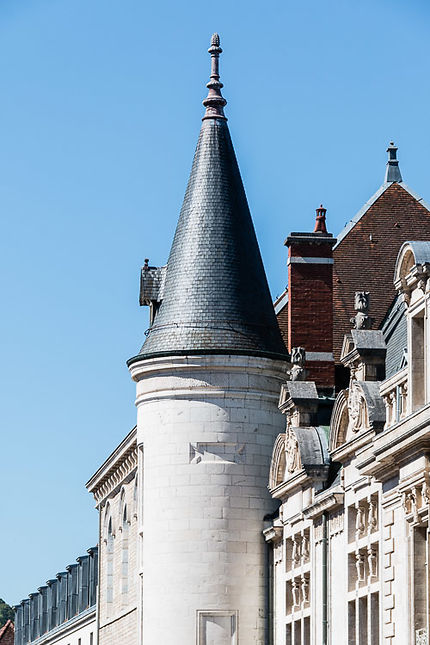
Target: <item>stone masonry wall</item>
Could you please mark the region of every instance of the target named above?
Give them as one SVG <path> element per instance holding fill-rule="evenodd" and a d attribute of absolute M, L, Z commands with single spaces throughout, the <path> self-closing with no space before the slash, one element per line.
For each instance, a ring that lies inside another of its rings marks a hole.
<path fill-rule="evenodd" d="M 281 382 L 285 379 L 285 365 L 268 359 L 228 356 L 198 356 L 144 361 L 131 367 L 132 376 L 137 381 L 138 443 L 143 442 L 145 448 L 143 569 L 144 573 L 144 642 L 168 645 L 215 642 L 238 643 L 237 637 L 248 645 L 265 645 L 267 577 L 262 519 L 275 508 L 266 487 L 274 439 L 284 426 L 284 420 L 277 407 Z"/>
<path fill-rule="evenodd" d="M 99 641 L 100 645 L 135 645 L 137 641 L 137 610 L 139 591 L 139 577 L 137 557 L 138 525 L 137 490 L 135 486 L 135 473 L 131 480 L 119 487 L 115 495 L 110 497 L 107 503 L 101 511 L 100 566 L 99 611 L 100 619 Z M 109 517 L 112 522 L 112 539 L 108 535 Z M 128 528 L 124 526 L 124 508 L 126 504 L 127 524 Z M 113 554 L 109 554 L 109 538 L 113 544 Z M 108 591 L 108 585 L 112 585 L 112 592 Z M 128 549 L 126 549 L 124 540 L 128 541 Z M 113 576 L 109 579 L 109 567 Z M 124 557 L 128 550 L 128 558 Z M 123 560 L 129 560 L 127 565 Z"/>

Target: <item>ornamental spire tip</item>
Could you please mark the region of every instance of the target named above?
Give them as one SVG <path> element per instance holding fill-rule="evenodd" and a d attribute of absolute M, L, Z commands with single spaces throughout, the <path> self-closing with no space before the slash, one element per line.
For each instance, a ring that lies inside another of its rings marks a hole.
<path fill-rule="evenodd" d="M 217 118 L 226 120 L 223 109 L 227 102 L 220 92 L 223 85 L 220 81 L 219 70 L 219 56 L 222 52 L 220 45 L 220 38 L 218 33 L 214 33 L 211 38 L 211 44 L 208 50 L 211 56 L 211 73 L 209 82 L 207 84 L 207 88 L 209 89 L 208 96 L 204 99 L 203 104 L 206 108 L 205 117 L 204 115 L 203 120 L 211 118 Z"/>

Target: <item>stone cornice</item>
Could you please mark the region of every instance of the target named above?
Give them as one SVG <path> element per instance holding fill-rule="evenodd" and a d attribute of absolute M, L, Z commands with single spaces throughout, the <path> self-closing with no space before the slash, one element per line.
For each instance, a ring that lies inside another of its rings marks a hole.
<path fill-rule="evenodd" d="M 137 431 L 136 426 L 127 436 L 92 477 L 86 485 L 89 492 L 93 493 L 97 505 L 101 504 L 117 488 L 134 473 L 137 468 L 138 455 L 137 440 Z"/>
<path fill-rule="evenodd" d="M 282 500 L 287 497 L 289 493 L 290 493 L 297 488 L 308 482 L 310 485 L 311 481 L 308 475 L 304 469 L 300 469 L 299 471 L 290 476 L 287 480 L 282 482 L 272 489 L 269 490 L 273 498 L 280 499 Z"/>
<path fill-rule="evenodd" d="M 363 453 L 361 460 L 357 463 L 357 467 L 361 473 L 370 476 L 374 476 L 382 480 L 386 479 L 398 470 L 402 462 L 417 453 L 430 450 L 430 403 L 382 433 L 376 436 L 372 446 Z"/>
<path fill-rule="evenodd" d="M 355 456 L 357 450 L 361 448 L 367 444 L 371 443 L 375 435 L 375 430 L 371 428 L 363 432 L 359 432 L 353 439 L 330 452 L 332 460 L 342 463 Z"/>
<path fill-rule="evenodd" d="M 314 519 L 321 515 L 325 512 L 336 508 L 343 505 L 344 501 L 344 493 L 339 487 L 330 492 L 321 493 L 318 498 L 314 503 L 303 510 L 303 517 L 306 519 Z"/>
<path fill-rule="evenodd" d="M 276 542 L 282 539 L 283 533 L 283 526 L 277 526 L 273 525 L 263 531 L 263 534 L 266 542 Z"/>

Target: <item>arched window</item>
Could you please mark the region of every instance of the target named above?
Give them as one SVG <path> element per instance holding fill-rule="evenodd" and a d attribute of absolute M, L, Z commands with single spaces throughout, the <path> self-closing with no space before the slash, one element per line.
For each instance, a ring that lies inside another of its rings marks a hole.
<path fill-rule="evenodd" d="M 113 600 L 113 582 L 114 560 L 114 539 L 112 521 L 109 505 L 106 510 L 105 521 L 105 531 L 106 553 L 106 577 L 105 581 L 106 585 L 106 594 L 107 612 L 109 615 Z"/>
<path fill-rule="evenodd" d="M 138 519 L 137 518 L 138 514 L 138 474 L 136 473 L 134 481 L 133 496 L 133 512 L 134 518 Z"/>
<path fill-rule="evenodd" d="M 121 591 L 123 604 L 127 603 L 129 568 L 129 521 L 127 511 L 127 506 L 124 502 L 123 506 L 122 517 L 122 537 L 121 560 Z"/>

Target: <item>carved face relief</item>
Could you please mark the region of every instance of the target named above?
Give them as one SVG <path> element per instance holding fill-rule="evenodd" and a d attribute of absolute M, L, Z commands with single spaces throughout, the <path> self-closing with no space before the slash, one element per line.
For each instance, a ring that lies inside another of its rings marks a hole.
<path fill-rule="evenodd" d="M 295 434 L 292 428 L 290 426 L 287 430 L 287 434 L 285 443 L 286 461 L 286 473 L 291 474 L 301 469 L 301 460 L 300 456 L 299 445 Z"/>

